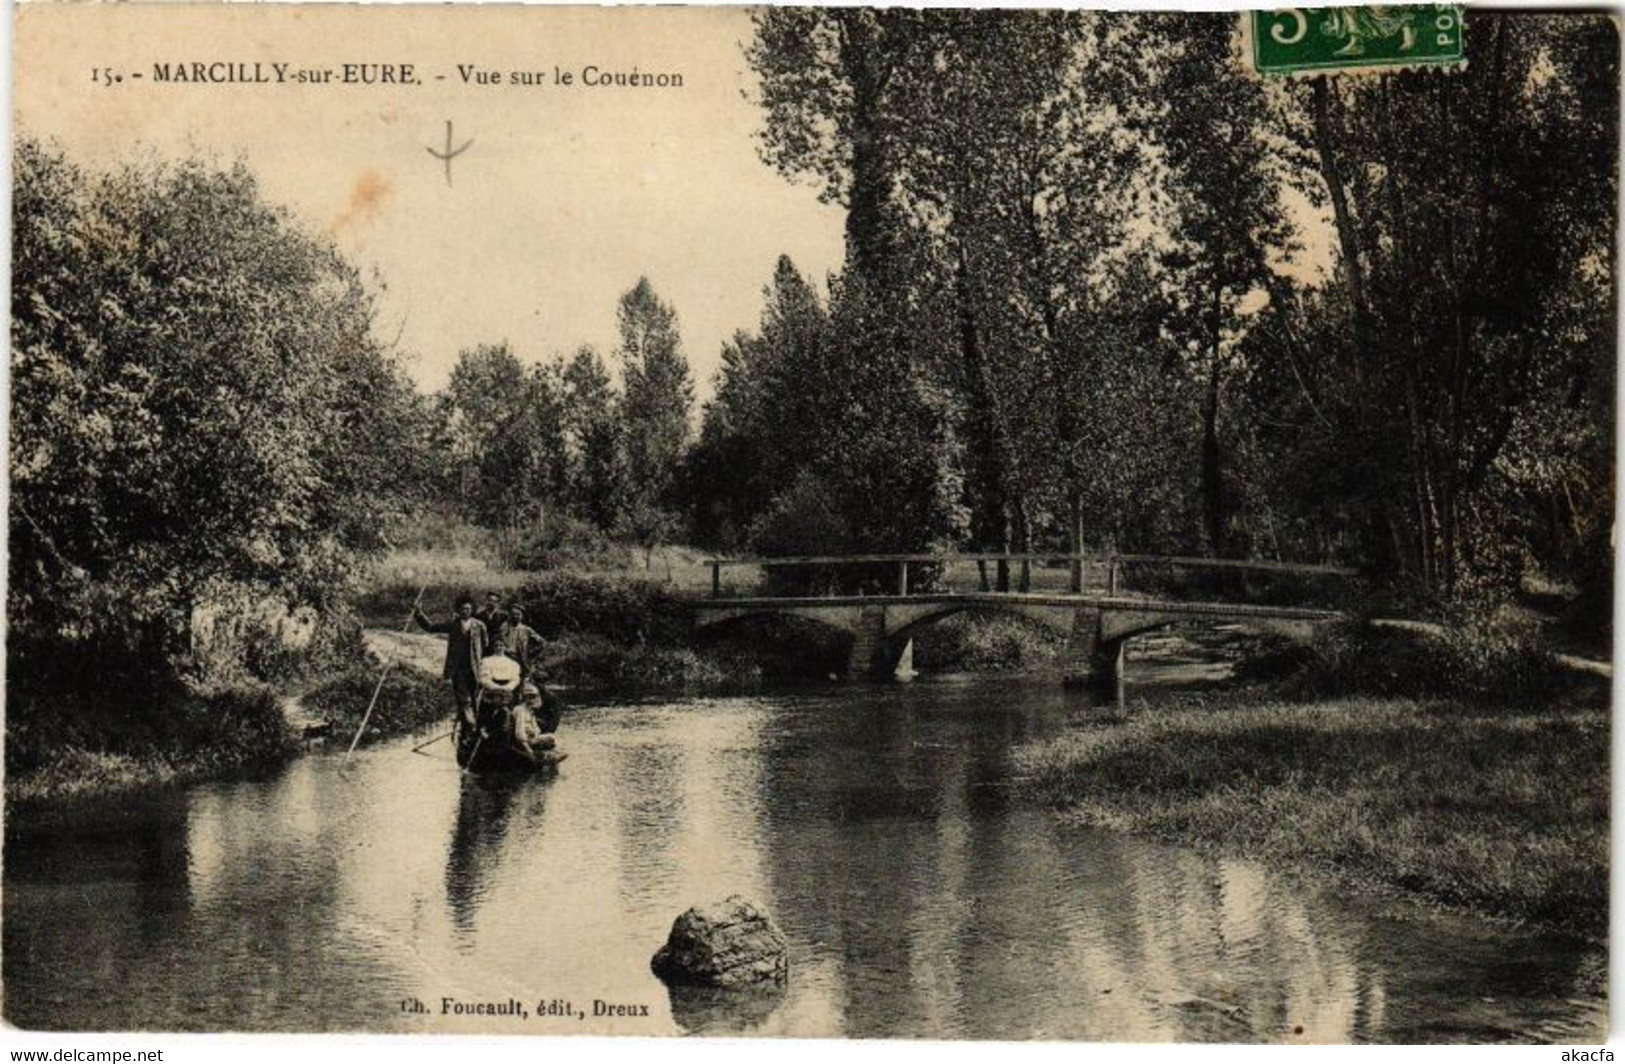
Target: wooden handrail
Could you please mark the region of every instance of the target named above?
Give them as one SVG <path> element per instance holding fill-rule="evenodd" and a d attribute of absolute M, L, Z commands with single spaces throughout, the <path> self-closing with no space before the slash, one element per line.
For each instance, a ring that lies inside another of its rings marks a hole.
<path fill-rule="evenodd" d="M 1330 575 L 1352 577 L 1360 575 L 1358 569 L 1342 566 L 1257 560 L 1125 554 L 1034 553 L 979 554 L 890 554 L 823 556 L 782 556 L 758 558 L 721 558 L 705 559 L 702 564 L 718 569 L 724 566 L 752 566 L 771 568 L 802 566 L 895 563 L 944 564 L 985 561 L 1042 561 L 1137 565 L 1158 564 L 1184 568 L 1206 568 Z"/>
<path fill-rule="evenodd" d="M 1279 562 L 1274 561 L 1145 555 L 1139 554 L 1108 555 L 1106 560 L 1128 564 L 1163 564 L 1189 568 L 1219 568 L 1257 570 L 1345 576 L 1358 576 L 1360 571 L 1356 568 L 1322 564 Z"/>

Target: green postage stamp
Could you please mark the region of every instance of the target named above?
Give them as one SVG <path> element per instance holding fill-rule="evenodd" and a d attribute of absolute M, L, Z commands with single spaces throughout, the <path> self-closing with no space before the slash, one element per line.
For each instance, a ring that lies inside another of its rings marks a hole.
<path fill-rule="evenodd" d="M 1258 72 L 1271 75 L 1344 72 L 1402 67 L 1465 67 L 1461 8 L 1453 4 L 1421 4 L 1417 5 L 1367 5 L 1325 8 L 1283 8 L 1245 13 L 1243 17 L 1251 61 Z"/>

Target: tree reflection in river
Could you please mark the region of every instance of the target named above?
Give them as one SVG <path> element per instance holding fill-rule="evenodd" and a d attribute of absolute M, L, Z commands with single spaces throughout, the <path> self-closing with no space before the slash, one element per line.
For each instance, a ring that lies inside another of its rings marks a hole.
<path fill-rule="evenodd" d="M 1050 813 L 1007 801 L 1008 754 L 1013 745 L 1087 718 L 1088 707 L 1056 692 L 1031 691 L 993 701 L 981 684 L 973 689 L 864 693 L 871 706 L 833 721 L 803 715 L 776 732 L 777 747 L 764 753 L 762 827 L 781 923 L 823 963 L 797 973 L 799 993 L 810 979 L 836 993 L 833 1021 L 848 1037 L 943 1036 L 1207 1041 L 1384 1041 L 1426 1014 L 1428 1030 L 1486 1030 L 1480 1012 L 1500 1016 L 1549 1008 L 1552 995 L 1572 991 L 1580 950 L 1527 954 L 1520 970 L 1544 969 L 1548 984 L 1537 993 L 1494 975 L 1489 1004 L 1458 987 L 1491 974 L 1461 969 L 1479 953 L 1505 958 L 1508 942 L 1501 932 L 1472 933 L 1478 921 L 1437 920 L 1412 909 L 1340 904 L 1310 880 L 1268 873 L 1257 865 L 1069 825 Z"/>
<path fill-rule="evenodd" d="M 303 758 L 276 777 L 167 791 L 149 804 L 97 804 L 86 823 L 7 837 L 4 917 L 5 1017 L 26 1027 L 68 1029 L 422 1030 L 556 1034 L 760 1033 L 769 1035 L 1204 1040 L 1590 1039 L 1606 1020 L 1601 951 L 1325 888 L 1315 879 L 1069 824 L 1012 797 L 1009 752 L 1024 741 L 1099 722 L 1089 703 L 1048 684 L 924 682 L 905 687 L 854 685 L 775 696 L 588 708 L 572 717 L 569 760 L 556 777 L 494 790 L 400 741 L 356 755 Z M 782 995 L 750 999 L 667 993 L 648 962 L 683 908 L 734 893 L 746 895 L 774 916 L 790 941 L 791 978 Z M 495 1019 L 407 1013 L 398 1004 L 410 994 L 432 1003 L 447 993 L 479 1000 L 605 999 L 649 1006 L 648 1017 Z"/>
<path fill-rule="evenodd" d="M 461 779 L 456 819 L 446 860 L 445 883 L 447 903 L 463 949 L 472 949 L 478 907 L 488 883 L 500 861 L 502 848 L 514 799 L 518 790 L 534 782 L 526 777 L 494 777 L 490 779 L 464 774 Z"/>

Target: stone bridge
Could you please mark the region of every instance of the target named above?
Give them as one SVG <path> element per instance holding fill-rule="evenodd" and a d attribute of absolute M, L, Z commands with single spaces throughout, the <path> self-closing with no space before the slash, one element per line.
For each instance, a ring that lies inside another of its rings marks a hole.
<path fill-rule="evenodd" d="M 1022 617 L 1061 633 L 1068 641 L 1064 677 L 1068 683 L 1087 682 L 1121 693 L 1125 645 L 1133 637 L 1186 619 L 1201 618 L 1234 623 L 1306 640 L 1315 627 L 1343 618 L 1337 611 L 1295 607 L 1175 601 L 1136 596 L 1002 592 L 950 592 L 883 596 L 794 598 L 787 597 L 714 599 L 696 603 L 696 627 L 709 628 L 753 617 L 772 615 L 800 617 L 850 634 L 853 638 L 848 664 L 849 675 L 878 677 L 891 676 L 912 633 L 947 616 L 969 610 L 998 612 Z"/>

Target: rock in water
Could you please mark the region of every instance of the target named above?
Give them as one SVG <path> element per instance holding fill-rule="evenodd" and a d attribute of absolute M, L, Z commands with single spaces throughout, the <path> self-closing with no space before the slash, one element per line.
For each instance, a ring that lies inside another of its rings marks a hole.
<path fill-rule="evenodd" d="M 786 942 L 782 933 L 764 913 L 736 894 L 720 902 L 691 908 L 676 919 L 667 941 L 653 957 L 651 965 L 654 973 L 669 984 L 737 988 L 785 983 L 788 973 Z"/>

